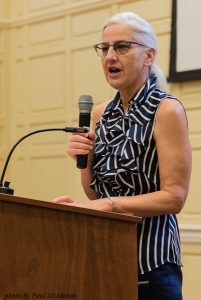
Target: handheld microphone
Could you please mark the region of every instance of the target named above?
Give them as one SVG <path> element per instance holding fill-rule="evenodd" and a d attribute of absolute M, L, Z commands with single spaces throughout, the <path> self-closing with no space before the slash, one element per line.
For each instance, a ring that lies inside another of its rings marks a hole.
<path fill-rule="evenodd" d="M 91 111 L 92 109 L 93 104 L 93 100 L 91 96 L 89 95 L 81 95 L 78 102 L 79 110 L 80 111 L 79 118 L 79 127 L 85 127 L 89 128 L 90 126 Z M 87 155 L 77 155 L 77 167 L 80 169 L 85 169 L 87 166 Z"/>

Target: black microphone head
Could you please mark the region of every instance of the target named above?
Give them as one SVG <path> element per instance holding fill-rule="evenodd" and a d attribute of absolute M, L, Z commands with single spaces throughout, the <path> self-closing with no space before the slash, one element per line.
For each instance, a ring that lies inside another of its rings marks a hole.
<path fill-rule="evenodd" d="M 91 113 L 92 108 L 93 104 L 93 100 L 91 96 L 89 95 L 81 95 L 78 102 L 79 109 L 80 113 L 89 114 Z"/>

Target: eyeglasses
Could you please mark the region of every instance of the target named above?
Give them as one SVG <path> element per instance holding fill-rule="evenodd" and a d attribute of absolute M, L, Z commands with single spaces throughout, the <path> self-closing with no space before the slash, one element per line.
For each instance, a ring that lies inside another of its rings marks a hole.
<path fill-rule="evenodd" d="M 138 45 L 144 47 L 146 47 L 142 44 L 137 42 L 131 41 L 118 41 L 113 44 L 105 43 L 101 43 L 94 45 L 94 47 L 97 53 L 100 57 L 104 57 L 107 56 L 109 49 L 109 47 L 113 47 L 114 50 L 117 55 L 122 55 L 126 54 L 131 46 L 132 45 Z"/>

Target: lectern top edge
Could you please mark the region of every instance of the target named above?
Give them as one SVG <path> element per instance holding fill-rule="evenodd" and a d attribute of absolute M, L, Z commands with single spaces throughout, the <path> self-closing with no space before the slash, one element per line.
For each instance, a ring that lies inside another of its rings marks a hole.
<path fill-rule="evenodd" d="M 4 201 L 12 203 L 16 203 L 26 205 L 41 207 L 52 209 L 69 212 L 87 215 L 92 216 L 102 217 L 104 218 L 115 219 L 136 223 L 142 223 L 143 218 L 132 214 L 126 214 L 109 212 L 105 212 L 97 210 L 94 210 L 86 208 L 76 207 L 65 205 L 60 204 L 56 204 L 51 202 L 39 200 L 26 198 L 17 196 L 2 194 L 0 192 L 0 202 Z"/>

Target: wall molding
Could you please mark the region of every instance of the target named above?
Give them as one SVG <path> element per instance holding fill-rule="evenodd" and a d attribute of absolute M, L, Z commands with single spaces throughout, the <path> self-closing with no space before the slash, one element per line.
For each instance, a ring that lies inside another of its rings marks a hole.
<path fill-rule="evenodd" d="M 82 3 L 75 3 L 71 4 L 63 5 L 59 7 L 48 7 L 41 10 L 34 10 L 30 11 L 24 16 L 19 16 L 7 19 L 7 23 L 9 24 L 10 28 L 17 26 L 21 26 L 39 22 L 42 20 L 43 21 L 47 21 L 50 19 L 56 18 L 63 17 L 69 14 L 75 14 L 79 13 L 88 12 L 88 11 L 98 9 L 114 5 L 118 5 L 122 3 L 126 0 L 89 0 Z"/>
<path fill-rule="evenodd" d="M 0 28 L 2 29 L 6 29 L 10 27 L 10 22 L 9 21 L 5 21 L 1 19 L 0 20 Z"/>
<path fill-rule="evenodd" d="M 96 10 L 102 9 L 110 7 L 111 9 L 114 5 L 116 12 L 120 11 L 116 8 L 121 4 L 125 4 L 125 0 L 87 0 L 82 3 L 74 3 L 65 5 L 65 4 L 59 7 L 48 7 L 41 10 L 32 10 L 28 12 L 25 16 L 17 16 L 9 18 L 6 22 L 6 26 L 10 28 L 22 26 L 29 25 L 40 22 L 48 21 L 52 19 L 58 19 L 56 18 L 66 17 L 66 15 L 74 15 L 91 11 Z M 156 34 L 159 27 L 159 32 L 161 32 L 161 26 L 165 28 L 165 32 L 170 32 L 171 19 L 169 17 L 164 19 L 158 20 L 155 21 L 157 27 L 156 30 Z"/>
<path fill-rule="evenodd" d="M 181 225 L 179 226 L 180 232 L 181 242 L 184 243 L 197 244 L 201 244 L 201 225 Z"/>

